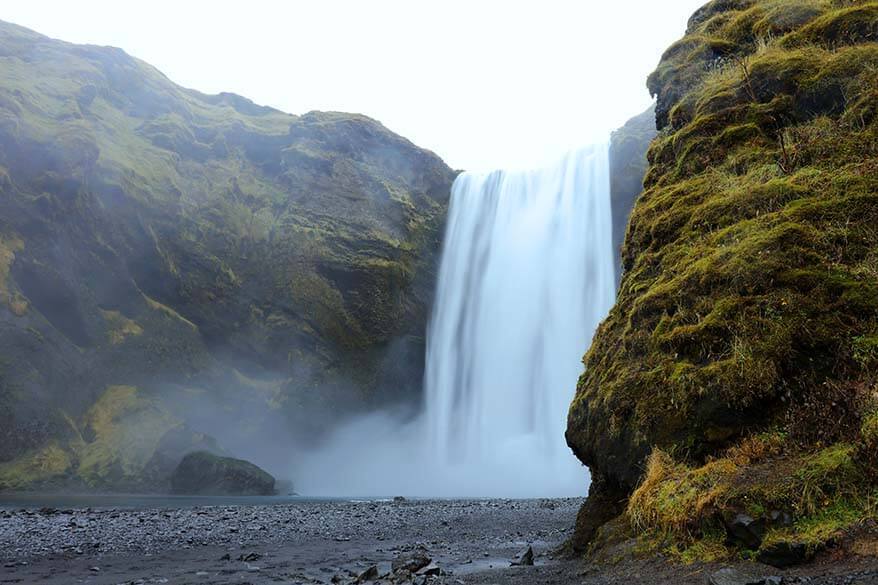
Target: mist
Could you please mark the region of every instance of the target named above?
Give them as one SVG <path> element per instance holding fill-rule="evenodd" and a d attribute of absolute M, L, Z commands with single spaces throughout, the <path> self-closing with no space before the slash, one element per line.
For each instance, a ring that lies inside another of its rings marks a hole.
<path fill-rule="evenodd" d="M 540 459 L 531 449 L 532 437 L 522 437 L 499 448 L 489 459 L 456 463 L 440 459 L 430 447 L 424 415 L 407 419 L 391 410 L 356 417 L 336 431 L 320 446 L 300 454 L 301 459 L 292 466 L 296 492 L 306 496 L 371 497 L 475 498 L 480 497 L 524 498 L 543 497 L 576 497 L 586 493 L 589 479 L 587 469 L 567 455 L 574 463 L 560 471 L 551 459 Z"/>

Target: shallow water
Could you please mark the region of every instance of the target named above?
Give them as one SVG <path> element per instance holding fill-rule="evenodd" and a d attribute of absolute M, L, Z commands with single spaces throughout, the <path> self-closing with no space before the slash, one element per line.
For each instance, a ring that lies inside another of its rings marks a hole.
<path fill-rule="evenodd" d="M 101 509 L 173 509 L 215 506 L 267 506 L 297 503 L 334 502 L 345 501 L 382 501 L 390 498 L 350 498 L 299 496 L 182 496 L 155 494 L 0 494 L 0 509 L 37 509 L 47 507 L 63 509 L 69 508 L 80 509 L 84 508 Z"/>

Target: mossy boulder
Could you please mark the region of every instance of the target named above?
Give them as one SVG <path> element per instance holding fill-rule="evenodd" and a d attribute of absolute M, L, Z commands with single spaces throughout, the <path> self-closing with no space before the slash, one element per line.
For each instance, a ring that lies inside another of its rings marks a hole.
<path fill-rule="evenodd" d="M 362 115 L 327 112 L 290 115 L 231 94 L 207 95 L 178 86 L 149 65 L 113 48 L 67 44 L 7 23 L 0 23 L 0 473 L 21 459 L 57 446 L 75 460 L 89 425 L 83 419 L 110 387 L 137 387 L 137 398 L 171 414 L 194 431 L 213 433 L 225 448 L 254 444 L 260 433 L 283 430 L 293 444 L 312 440 L 351 413 L 393 402 L 420 400 L 425 336 L 443 222 L 454 173 L 438 158 Z M 151 454 L 126 448 L 116 453 L 101 453 L 87 479 L 73 465 L 70 480 L 90 483 L 94 477 L 118 477 L 126 490 Z M 149 433 L 146 445 L 158 445 L 159 416 L 137 428 Z M 131 433 L 114 444 L 127 445 L 138 438 Z"/>
<path fill-rule="evenodd" d="M 188 495 L 234 495 L 238 496 L 271 495 L 275 493 L 275 479 L 268 473 L 248 461 L 227 457 L 222 457 L 206 451 L 198 451 L 185 456 L 171 475 L 171 490 L 173 494 Z"/>
<path fill-rule="evenodd" d="M 876 368 L 869 348 L 878 328 L 878 250 L 875 229 L 878 221 L 878 48 L 874 32 L 876 2 L 760 0 L 714 0 L 694 15 L 684 38 L 669 48 L 647 83 L 657 98 L 656 116 L 659 133 L 649 149 L 645 189 L 634 205 L 622 252 L 623 276 L 616 304 L 594 337 L 568 418 L 567 442 L 601 485 L 614 491 L 601 497 L 624 501 L 644 480 L 647 458 L 657 449 L 693 472 L 690 497 L 708 503 L 726 472 L 717 474 L 717 459 L 755 434 L 777 432 L 785 442 L 770 466 L 777 474 L 774 486 L 787 485 L 786 471 L 796 473 L 793 461 L 818 455 L 835 446 L 860 444 L 876 396 Z M 841 509 L 863 510 L 850 492 L 865 496 L 871 483 L 851 479 L 842 498 L 826 497 Z M 700 515 L 681 514 L 689 524 L 671 532 L 709 534 L 712 527 L 700 524 Z M 795 520 L 802 529 L 818 519 L 807 509 Z M 868 457 L 850 459 L 863 472 Z M 659 481 L 658 493 L 672 493 L 672 486 Z M 658 510 L 669 503 L 659 497 Z"/>

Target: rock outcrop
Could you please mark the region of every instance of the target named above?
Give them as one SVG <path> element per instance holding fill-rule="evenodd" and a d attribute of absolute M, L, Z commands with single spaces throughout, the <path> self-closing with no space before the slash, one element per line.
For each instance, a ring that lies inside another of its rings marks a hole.
<path fill-rule="evenodd" d="M 591 469 L 603 501 L 627 502 L 627 515 L 639 533 L 677 534 L 680 546 L 724 533 L 720 519 L 742 512 L 767 524 L 762 549 L 776 548 L 778 542 L 806 543 L 812 549 L 868 513 L 862 503 L 874 482 L 874 460 L 861 445 L 874 445 L 878 360 L 878 248 L 875 229 L 878 218 L 878 3 L 871 1 L 714 0 L 693 15 L 685 37 L 667 50 L 648 84 L 657 97 L 656 118 L 660 132 L 650 148 L 645 190 L 635 204 L 623 248 L 623 275 L 617 303 L 596 334 L 569 413 L 567 439 L 574 453 Z M 793 527 L 770 522 L 771 510 L 795 515 Z M 579 548 L 585 547 L 591 535 L 580 533 Z M 581 532 L 596 530 L 581 517 Z"/>
<path fill-rule="evenodd" d="M 253 443 L 253 432 L 289 433 L 302 441 L 325 430 L 347 413 L 391 401 L 418 400 L 423 368 L 424 337 L 445 210 L 454 173 L 436 156 L 411 144 L 365 116 L 326 112 L 293 116 L 230 94 L 206 95 L 177 86 L 155 69 L 115 48 L 66 44 L 10 24 L 0 23 L 0 489 L 74 484 L 103 489 L 149 483 L 141 473 L 165 434 L 183 426 L 215 435 L 226 448 Z"/>
<path fill-rule="evenodd" d="M 222 457 L 206 451 L 198 451 L 185 455 L 171 475 L 171 492 L 175 494 L 188 495 L 229 495 L 240 496 L 271 495 L 275 494 L 275 479 L 271 475 L 252 463 L 243 460 L 227 457 Z"/>
<path fill-rule="evenodd" d="M 609 151 L 613 249 L 617 257 L 616 268 L 616 281 L 618 286 L 621 278 L 621 252 L 631 212 L 636 199 L 643 192 L 643 182 L 647 168 L 647 159 L 646 154 L 650 144 L 656 135 L 655 110 L 651 106 L 648 110 L 630 120 L 622 127 L 612 133 Z"/>

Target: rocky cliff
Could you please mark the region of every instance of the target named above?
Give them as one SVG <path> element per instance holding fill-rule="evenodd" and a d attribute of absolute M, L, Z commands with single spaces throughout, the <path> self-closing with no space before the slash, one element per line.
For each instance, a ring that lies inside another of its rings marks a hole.
<path fill-rule="evenodd" d="M 397 400 L 418 400 L 425 333 L 439 239 L 453 173 L 436 155 L 418 148 L 365 116 L 318 112 L 294 117 L 232 94 L 206 95 L 175 85 L 155 69 L 115 48 L 65 44 L 10 24 L 0 23 L 0 489 L 78 484 L 86 487 L 138 489 L 158 481 L 148 470 L 165 469 L 181 450 L 204 447 L 212 432 L 227 447 L 242 446 L 258 434 L 307 439 L 355 409 Z"/>
<path fill-rule="evenodd" d="M 616 305 L 596 335 L 568 417 L 567 443 L 594 474 L 590 497 L 580 515 L 575 546 L 583 549 L 612 517 L 642 537 L 686 556 L 721 556 L 742 548 L 768 561 L 786 553 L 799 560 L 875 513 L 871 503 L 876 471 L 878 335 L 878 3 L 867 1 L 713 0 L 690 19 L 686 36 L 667 50 L 648 84 L 657 99 L 656 120 L 660 132 L 650 148 L 645 190 L 634 206 L 623 250 L 624 272 Z"/>
<path fill-rule="evenodd" d="M 630 120 L 622 127 L 612 133 L 609 151 L 613 247 L 618 259 L 616 267 L 616 281 L 618 286 L 621 276 L 621 251 L 634 202 L 643 190 L 643 182 L 647 168 L 646 153 L 651 142 L 656 135 L 655 109 L 651 106 L 648 110 Z"/>

